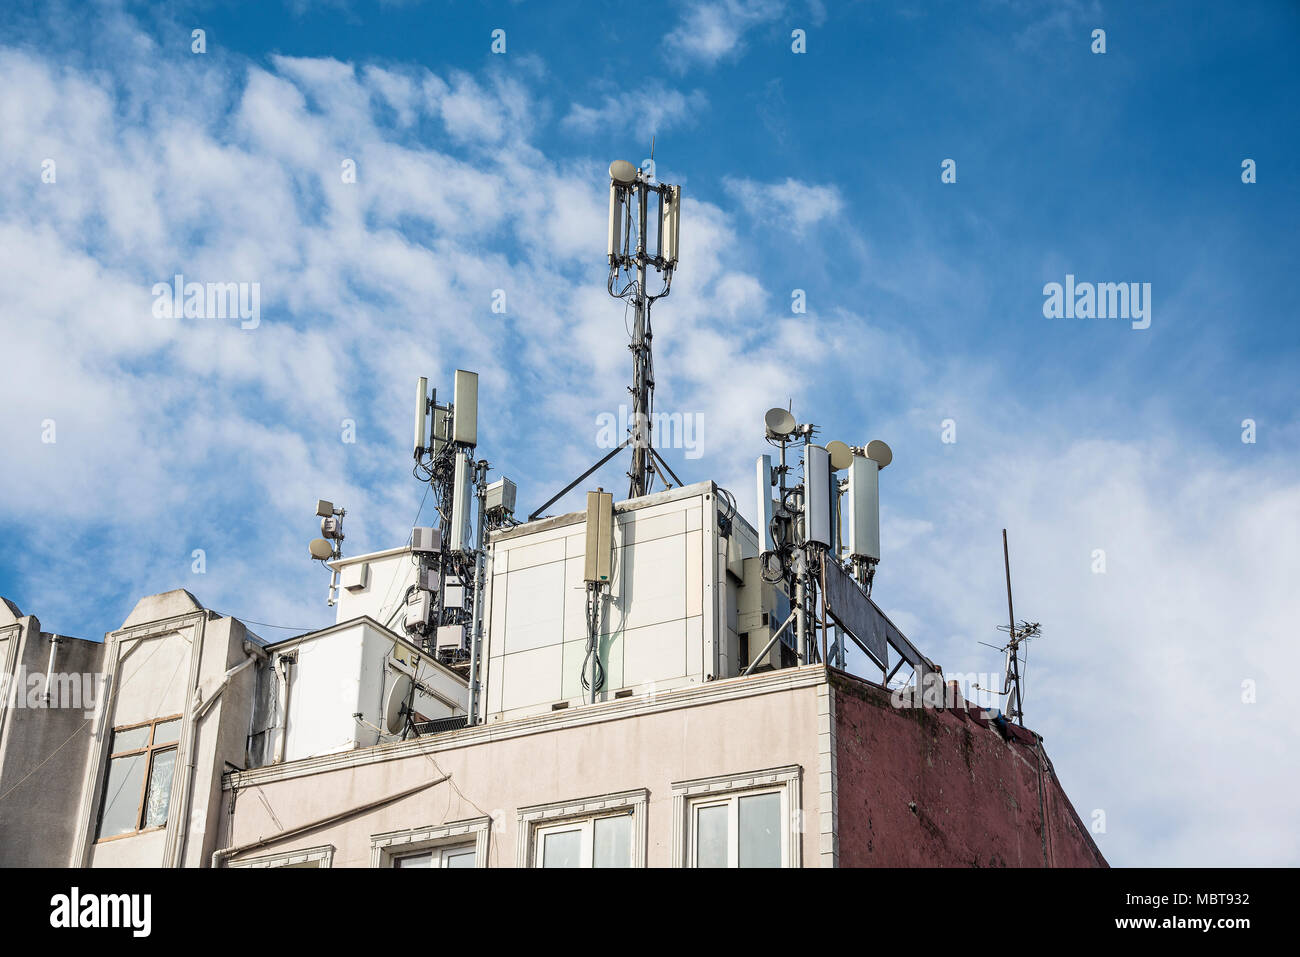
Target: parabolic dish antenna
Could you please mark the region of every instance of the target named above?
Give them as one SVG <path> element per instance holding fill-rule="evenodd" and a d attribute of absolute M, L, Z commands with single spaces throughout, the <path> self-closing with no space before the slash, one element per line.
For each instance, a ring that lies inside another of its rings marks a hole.
<path fill-rule="evenodd" d="M 830 456 L 830 464 L 833 471 L 843 470 L 850 465 L 853 457 L 851 448 L 846 443 L 839 441 L 831 441 L 825 446 Z"/>
<path fill-rule="evenodd" d="M 609 173 L 612 181 L 621 186 L 628 186 L 636 183 L 637 173 L 637 168 L 627 161 L 623 160 L 616 160 L 609 166 Z"/>
<path fill-rule="evenodd" d="M 879 440 L 873 440 L 866 447 L 866 456 L 876 462 L 881 470 L 892 462 L 892 451 L 888 445 L 883 441 Z"/>
<path fill-rule="evenodd" d="M 398 674 L 385 699 L 384 714 L 384 727 L 389 734 L 397 734 L 401 732 L 405 723 L 406 702 L 412 687 L 412 681 L 410 677 L 404 674 Z"/>
<path fill-rule="evenodd" d="M 315 538 L 309 544 L 309 549 L 312 559 L 325 560 L 333 557 L 333 547 L 330 542 L 322 538 Z"/>
<path fill-rule="evenodd" d="M 796 420 L 789 411 L 778 407 L 770 409 L 765 413 L 764 419 L 766 430 L 770 436 L 779 438 L 788 436 L 796 427 Z"/>

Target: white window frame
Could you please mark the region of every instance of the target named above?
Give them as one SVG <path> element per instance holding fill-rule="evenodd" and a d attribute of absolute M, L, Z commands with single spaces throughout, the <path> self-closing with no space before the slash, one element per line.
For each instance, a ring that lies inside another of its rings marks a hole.
<path fill-rule="evenodd" d="M 475 865 L 477 868 L 477 856 L 475 843 L 464 843 L 432 846 L 421 849 L 405 849 L 398 853 L 389 854 L 390 866 L 396 868 L 401 867 L 401 862 L 408 859 L 427 855 L 431 857 L 430 868 L 447 868 L 449 858 L 462 855 L 467 852 L 475 858 Z"/>
<path fill-rule="evenodd" d="M 472 843 L 475 850 L 475 867 L 484 868 L 488 866 L 489 839 L 492 828 L 491 817 L 481 817 L 442 825 L 406 829 L 371 835 L 371 868 L 393 868 L 397 858 L 437 850 L 463 849 Z"/>
<path fill-rule="evenodd" d="M 674 822 L 673 861 L 675 867 L 694 867 L 696 846 L 696 814 L 699 807 L 729 804 L 729 830 L 728 867 L 736 867 L 738 850 L 738 798 L 768 793 L 780 793 L 782 797 L 782 813 L 787 825 L 782 831 L 782 867 L 797 868 L 802 866 L 803 813 L 801 799 L 802 769 L 798 764 L 739 774 L 713 776 L 673 783 Z"/>
<path fill-rule="evenodd" d="M 630 868 L 644 868 L 646 864 L 648 789 L 639 789 L 573 800 L 519 808 L 518 815 L 517 866 L 521 868 L 541 867 L 541 838 L 546 833 L 580 828 L 583 833 L 582 853 L 586 868 L 590 867 L 594 849 L 594 821 L 598 818 L 630 814 L 632 818 Z"/>
<path fill-rule="evenodd" d="M 227 868 L 278 868 L 315 862 L 319 868 L 331 868 L 335 849 L 332 844 L 269 854 L 233 861 L 228 861 L 223 865 Z"/>
<path fill-rule="evenodd" d="M 599 820 L 629 817 L 629 811 L 621 810 L 611 814 L 599 814 L 584 818 L 572 818 L 566 821 L 534 828 L 533 832 L 535 867 L 544 867 L 545 838 L 548 834 L 576 830 L 581 833 L 580 856 L 580 868 L 594 868 L 594 839 L 595 823 Z M 635 842 L 636 821 L 633 821 L 628 841 Z M 635 853 L 629 848 L 629 862 L 634 861 Z M 631 862 L 628 866 L 637 866 Z"/>

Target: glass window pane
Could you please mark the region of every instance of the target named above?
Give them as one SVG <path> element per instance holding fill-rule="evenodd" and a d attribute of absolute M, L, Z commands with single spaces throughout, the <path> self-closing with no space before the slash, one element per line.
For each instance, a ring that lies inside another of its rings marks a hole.
<path fill-rule="evenodd" d="M 444 867 L 451 868 L 475 868 L 475 848 L 468 848 L 451 850 L 444 852 Z"/>
<path fill-rule="evenodd" d="M 781 796 L 778 792 L 739 798 L 738 819 L 739 836 L 738 867 L 781 867 Z"/>
<path fill-rule="evenodd" d="M 174 743 L 179 741 L 182 720 L 178 718 L 163 722 L 159 722 L 155 727 L 153 742 L 155 746 Z"/>
<path fill-rule="evenodd" d="M 145 828 L 166 825 L 171 793 L 174 768 L 177 752 L 175 748 L 159 752 L 154 752 L 145 816 Z"/>
<path fill-rule="evenodd" d="M 146 755 L 136 755 L 110 760 L 105 790 L 99 836 L 103 838 L 136 831 L 141 797 L 143 788 L 146 759 Z"/>
<path fill-rule="evenodd" d="M 432 868 L 433 852 L 426 852 L 399 857 L 394 861 L 394 866 L 398 868 Z"/>
<path fill-rule="evenodd" d="M 631 868 L 631 850 L 632 816 L 627 814 L 614 817 L 597 818 L 594 822 L 594 867 Z"/>
<path fill-rule="evenodd" d="M 118 753 L 142 749 L 148 745 L 150 729 L 147 725 L 143 727 L 114 732 L 111 753 Z"/>
<path fill-rule="evenodd" d="M 729 808 L 726 804 L 698 807 L 696 815 L 696 866 L 709 868 L 716 867 L 728 867 L 727 849 L 728 825 Z"/>
<path fill-rule="evenodd" d="M 548 832 L 543 835 L 542 856 L 542 868 L 576 868 L 581 866 L 580 859 L 582 832 L 578 829 Z"/>

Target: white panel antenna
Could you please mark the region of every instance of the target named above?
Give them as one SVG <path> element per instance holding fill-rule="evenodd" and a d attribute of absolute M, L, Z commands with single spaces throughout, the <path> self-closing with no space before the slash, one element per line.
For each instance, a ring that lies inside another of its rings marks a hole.
<path fill-rule="evenodd" d="M 615 181 L 611 180 L 610 192 L 607 253 L 611 263 L 620 255 L 622 244 L 622 227 L 624 215 L 623 210 L 624 194 Z"/>
<path fill-rule="evenodd" d="M 456 369 L 453 404 L 452 441 L 458 444 L 472 447 L 477 445 L 477 408 L 478 374 Z"/>
<path fill-rule="evenodd" d="M 804 519 L 805 541 L 830 546 L 833 542 L 832 516 L 833 512 L 830 455 L 824 447 L 809 444 L 805 449 L 804 476 Z"/>
<path fill-rule="evenodd" d="M 756 482 L 759 549 L 760 553 L 773 551 L 775 547 L 772 535 L 773 503 L 771 494 L 772 460 L 770 455 L 765 454 L 758 457 L 756 465 Z"/>
<path fill-rule="evenodd" d="M 855 455 L 848 469 L 847 516 L 849 558 L 860 561 L 867 559 L 880 560 L 879 486 L 878 482 L 879 464 L 874 459 Z"/>
<path fill-rule="evenodd" d="M 660 211 L 659 238 L 660 254 L 665 261 L 673 265 L 678 261 L 679 229 L 680 186 L 672 186 L 665 192 L 660 194 Z"/>
<path fill-rule="evenodd" d="M 428 447 L 427 432 L 429 404 L 428 397 L 428 382 L 427 377 L 419 377 L 417 383 L 417 393 L 415 419 L 414 444 L 414 457 L 419 458 L 424 450 Z"/>
<path fill-rule="evenodd" d="M 473 478 L 474 466 L 467 451 L 461 450 L 456 453 L 453 493 L 452 512 L 449 547 L 452 552 L 463 552 L 471 550 L 473 546 L 471 527 L 471 517 L 473 502 Z M 459 405 L 456 418 L 459 423 Z"/>

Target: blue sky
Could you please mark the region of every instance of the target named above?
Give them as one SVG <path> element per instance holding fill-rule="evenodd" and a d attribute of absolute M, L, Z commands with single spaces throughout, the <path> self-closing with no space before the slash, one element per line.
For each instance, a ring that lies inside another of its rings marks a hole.
<path fill-rule="evenodd" d="M 0 320 L 3 338 L 0 592 L 54 631 L 96 638 L 118 626 L 139 596 L 183 585 L 219 611 L 288 627 L 326 624 L 325 578 L 305 554 L 316 496 L 346 505 L 349 554 L 401 543 L 421 502 L 408 462 L 410 388 L 418 374 L 447 389 L 457 366 L 481 372 L 481 452 L 517 482 L 528 510 L 596 459 L 597 416 L 618 411 L 630 373 L 620 306 L 604 293 L 604 172 L 611 158 L 644 159 L 653 134 L 659 179 L 683 184 L 682 268 L 655 316 L 658 408 L 700 417 L 702 457 L 666 452 L 683 479 L 713 478 L 735 490 L 747 515 L 762 410 L 788 401 L 828 439 L 889 441 L 896 461 L 882 476 L 884 557 L 875 596 L 915 641 L 953 673 L 996 671 L 995 627 L 1005 616 L 999 529 L 1010 528 L 1018 609 L 1048 634 L 1030 653 L 1027 722 L 1043 733 L 1067 791 L 1114 864 L 1300 864 L 1294 743 L 1300 735 L 1285 680 L 1295 672 L 1300 523 L 1295 304 L 1300 10 L 1293 4 L 1092 3 L 1021 0 L 924 4 L 721 1 L 666 4 L 650 30 L 623 5 L 498 3 L 8 4 L 0 15 Z M 261 324 L 156 318 L 150 288 L 180 271 L 190 280 L 260 283 Z M 1151 327 L 1114 319 L 1045 319 L 1043 285 L 1078 281 L 1151 283 Z M 190 52 L 194 28 L 206 30 L 206 53 Z M 1106 53 L 1092 53 L 1092 30 L 1106 30 Z M 506 290 L 506 314 L 490 311 L 495 289 Z M 792 30 L 806 31 L 806 53 L 792 52 Z M 944 160 L 956 161 L 956 183 L 940 181 Z M 794 289 L 806 294 L 807 313 L 791 313 Z M 495 29 L 505 30 L 506 53 L 490 52 Z M 617 466 L 600 481 L 624 486 Z"/>

